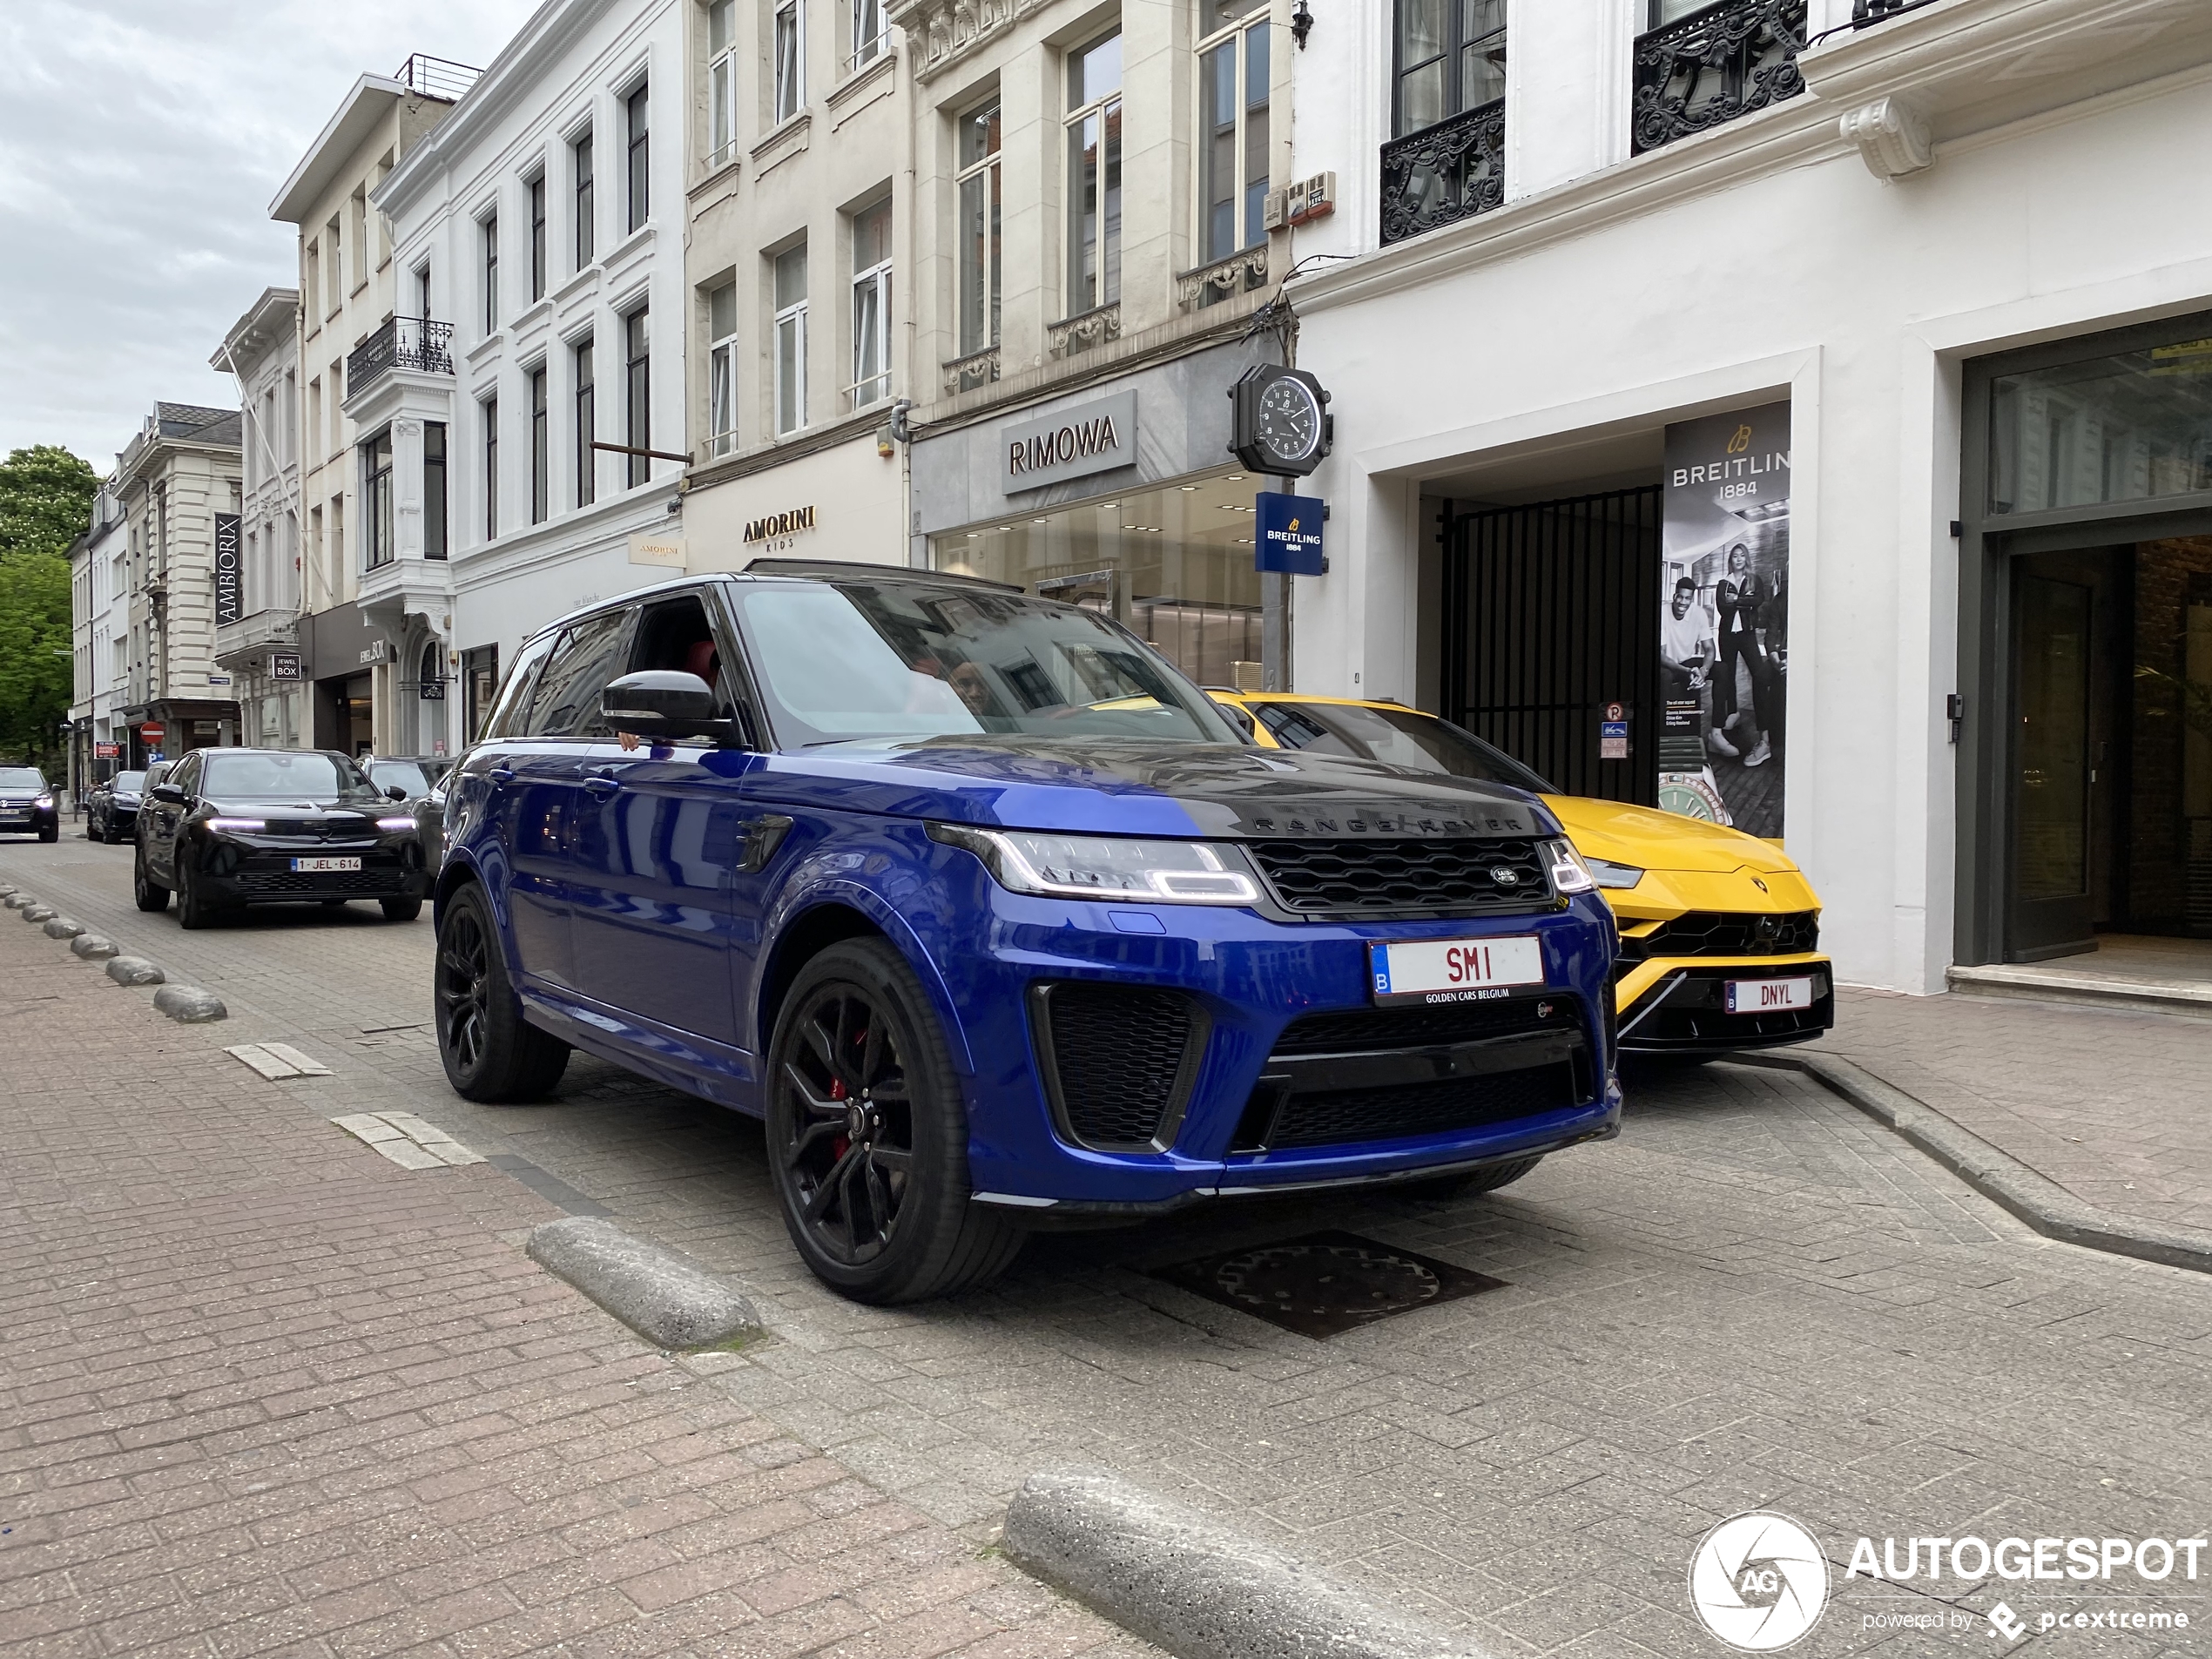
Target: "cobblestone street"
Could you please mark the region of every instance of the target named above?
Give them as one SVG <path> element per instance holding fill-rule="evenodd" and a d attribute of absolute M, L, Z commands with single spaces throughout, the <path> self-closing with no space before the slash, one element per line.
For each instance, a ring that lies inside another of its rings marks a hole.
<path fill-rule="evenodd" d="M 1100 1466 L 1261 1530 L 1271 1541 L 1511 1653 L 1712 1654 L 1682 1588 L 1691 1547 L 1716 1521 L 1757 1506 L 1797 1516 L 1826 1542 L 1838 1598 L 1805 1652 L 1935 1652 L 1982 1639 L 1864 1628 L 1865 1616 L 1927 1606 L 1926 1588 L 1840 1576 L 1858 1537 L 2200 1534 L 2212 1489 L 2212 1298 L 2202 1276 L 2053 1244 L 2012 1219 L 1880 1126 L 1796 1073 L 1722 1065 L 1641 1085 L 1621 1141 L 1562 1155 L 1499 1196 L 1440 1204 L 1404 1198 L 1278 1203 L 1132 1231 L 1042 1237 L 996 1287 L 952 1303 L 879 1312 L 833 1298 L 800 1269 L 775 1211 L 753 1123 L 579 1056 L 552 1104 L 477 1108 L 445 1088 L 427 1020 L 430 921 L 388 925 L 367 908 L 271 912 L 198 934 L 129 907 L 127 847 L 0 848 L 0 873 L 227 1001 L 232 1018 L 212 1028 L 171 1028 L 30 928 L 6 942 L 29 977 L 118 1008 L 48 1088 L 113 1077 L 205 1119 L 198 1157 L 221 1159 L 222 1116 L 242 1100 L 289 1100 L 297 1139 L 281 1156 L 286 1192 L 366 1163 L 379 1191 L 478 1230 L 480 1271 L 570 1337 L 610 1378 L 651 1374 L 670 1406 L 738 1457 L 764 1433 L 799 1458 L 821 1457 L 969 1551 L 983 1547 L 1023 1476 L 1055 1463 Z M 493 1169 L 400 1173 L 314 1118 L 408 1109 L 551 1190 L 736 1277 L 764 1311 L 771 1341 L 671 1365 L 626 1339 L 491 1239 L 555 1211 Z M 1227 1246 L 1339 1227 L 1496 1276 L 1507 1287 L 1318 1342 L 1249 1318 L 1151 1278 L 1147 1270 Z M 287 1041 L 334 1069 L 334 1077 L 266 1085 L 219 1052 L 220 1044 Z M 2023 1619 L 2075 1602 L 2067 1585 L 1942 1585 L 1977 1611 L 2004 1597 Z M 2175 1580 L 2135 1605 L 2202 1609 L 2201 1584 Z M 20 1433 L 3 1459 L 14 1492 L 42 1490 Z M 2138 1652 L 2196 1650 L 2173 1635 L 2105 1636 Z M 2135 1037 L 2127 1063 L 2168 1065 Z M 132 1122 L 112 1099 L 90 1121 Z M 300 1387 L 329 1383 L 304 1356 Z M 66 1550 L 49 1515 L 41 1547 Z M 361 1210 L 330 1225 L 374 1229 Z"/>

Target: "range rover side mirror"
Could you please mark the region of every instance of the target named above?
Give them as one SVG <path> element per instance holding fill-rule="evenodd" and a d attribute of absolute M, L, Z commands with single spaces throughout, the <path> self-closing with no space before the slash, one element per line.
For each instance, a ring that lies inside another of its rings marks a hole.
<path fill-rule="evenodd" d="M 601 718 L 616 730 L 663 741 L 701 736 L 720 745 L 733 745 L 743 741 L 738 722 L 720 716 L 715 692 L 701 677 L 684 671 L 651 670 L 626 674 L 610 684 L 601 695 Z"/>
<path fill-rule="evenodd" d="M 152 799 L 172 805 L 186 805 L 186 797 L 180 787 L 167 783 L 157 784 L 149 792 Z"/>

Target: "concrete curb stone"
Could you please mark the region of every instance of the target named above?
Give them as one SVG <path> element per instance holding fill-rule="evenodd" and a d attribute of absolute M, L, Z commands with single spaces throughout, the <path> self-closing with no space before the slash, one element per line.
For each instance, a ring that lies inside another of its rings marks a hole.
<path fill-rule="evenodd" d="M 10 889 L 0 902 L 4 902 L 7 908 L 19 910 L 25 908 L 37 901 L 33 897 L 17 890 Z"/>
<path fill-rule="evenodd" d="M 104 960 L 119 955 L 119 950 L 113 941 L 100 934 L 87 932 L 79 934 L 71 941 L 71 949 L 78 958 L 88 961 Z"/>
<path fill-rule="evenodd" d="M 158 985 L 165 981 L 165 974 L 158 966 L 148 960 L 135 956 L 118 954 L 108 961 L 105 970 L 107 976 L 119 984 L 129 986 Z"/>
<path fill-rule="evenodd" d="M 153 1000 L 155 1008 L 173 1020 L 186 1023 L 204 1023 L 227 1018 L 227 1008 L 221 1000 L 211 992 L 182 984 L 165 983 L 156 991 Z"/>
<path fill-rule="evenodd" d="M 18 912 L 24 922 L 35 924 L 42 923 L 54 918 L 57 914 L 52 907 L 34 902 L 24 907 Z"/>
<path fill-rule="evenodd" d="M 2128 1217 L 2085 1201 L 2016 1157 L 1976 1135 L 1941 1112 L 1847 1060 L 1824 1055 L 1737 1056 L 1741 1062 L 1803 1070 L 1842 1098 L 1885 1125 L 2039 1233 L 2063 1243 L 2212 1274 L 2212 1233 Z"/>
<path fill-rule="evenodd" d="M 1306 1568 L 1287 1556 L 1192 1509 L 1163 1500 L 1109 1474 L 1058 1468 L 1030 1475 L 1009 1507 L 1003 1537 L 1004 1552 L 1013 1563 L 1181 1659 L 1483 1659 L 1484 1651 L 1471 1640 L 1377 1605 L 1359 1592 Z"/>
<path fill-rule="evenodd" d="M 761 1326 L 752 1305 L 715 1273 L 686 1256 L 631 1237 L 610 1221 L 596 1217 L 573 1217 L 539 1224 L 529 1235 L 526 1251 L 531 1259 L 585 1295 L 622 1322 L 664 1349 L 682 1350 L 709 1346 Z"/>
<path fill-rule="evenodd" d="M 57 916 L 44 921 L 43 930 L 48 937 L 57 939 L 72 939 L 82 934 L 86 931 L 83 925 L 71 919 Z"/>

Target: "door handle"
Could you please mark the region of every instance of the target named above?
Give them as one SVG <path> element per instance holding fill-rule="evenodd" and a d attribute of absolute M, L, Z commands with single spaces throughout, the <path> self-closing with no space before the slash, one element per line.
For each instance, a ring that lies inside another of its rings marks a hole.
<path fill-rule="evenodd" d="M 510 768 L 502 766 L 489 769 L 485 775 L 494 783 L 504 785 L 515 781 L 516 772 Z"/>
<path fill-rule="evenodd" d="M 586 790 L 597 799 L 605 799 L 618 792 L 622 786 L 618 779 L 604 774 L 594 774 L 586 778 L 583 784 Z"/>

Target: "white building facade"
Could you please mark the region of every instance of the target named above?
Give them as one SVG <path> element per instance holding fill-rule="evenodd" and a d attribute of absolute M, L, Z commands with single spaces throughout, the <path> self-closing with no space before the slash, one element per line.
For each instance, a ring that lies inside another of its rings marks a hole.
<path fill-rule="evenodd" d="M 129 570 L 125 520 L 120 500 L 110 483 L 103 482 L 94 497 L 90 527 L 71 547 L 73 680 L 70 788 L 78 799 L 91 785 L 124 767 L 128 739 L 121 726 L 121 711 L 130 687 Z"/>
<path fill-rule="evenodd" d="M 398 668 L 395 752 L 455 753 L 487 712 L 501 672 L 524 637 L 571 608 L 665 577 L 684 563 L 678 486 L 684 467 L 685 30 L 693 10 L 678 0 L 563 0 L 536 12 L 438 127 L 374 192 L 390 224 L 401 297 L 387 348 L 349 377 L 346 411 L 356 431 L 354 465 L 363 484 L 361 609 L 389 640 Z"/>
<path fill-rule="evenodd" d="M 218 671 L 228 674 L 239 707 L 239 740 L 251 745 L 291 748 L 313 742 L 314 721 L 299 631 L 302 570 L 299 438 L 300 294 L 292 288 L 270 287 L 233 325 L 210 364 L 237 379 L 240 396 L 241 506 L 217 550 L 216 658 Z"/>
<path fill-rule="evenodd" d="M 1755 832 L 1782 838 L 1824 895 L 1823 939 L 1845 979 L 1916 992 L 1943 989 L 1946 968 L 2093 949 L 2099 932 L 2212 932 L 2212 317 L 2211 178 L 2173 162 L 2212 143 L 2212 9 L 2191 0 L 1507 0 L 1454 10 L 1403 0 L 1318 17 L 1296 71 L 1299 172 L 1336 175 L 1336 210 L 1291 233 L 1298 361 L 1333 391 L 1337 448 L 1312 483 L 1332 504 L 1330 573 L 1296 583 L 1295 658 L 1300 691 L 1399 698 L 1480 729 L 1575 791 L 1688 806 L 1710 794 Z"/>

